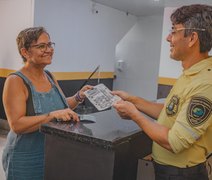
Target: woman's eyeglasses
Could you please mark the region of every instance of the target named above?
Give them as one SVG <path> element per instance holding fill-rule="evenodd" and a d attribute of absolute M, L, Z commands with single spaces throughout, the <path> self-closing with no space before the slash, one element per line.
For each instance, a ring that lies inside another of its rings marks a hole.
<path fill-rule="evenodd" d="M 54 49 L 55 45 L 55 43 L 54 42 L 51 42 L 47 43 L 43 43 L 32 45 L 29 47 L 34 47 L 38 49 L 42 52 L 44 52 L 48 49 L 46 48 Z"/>

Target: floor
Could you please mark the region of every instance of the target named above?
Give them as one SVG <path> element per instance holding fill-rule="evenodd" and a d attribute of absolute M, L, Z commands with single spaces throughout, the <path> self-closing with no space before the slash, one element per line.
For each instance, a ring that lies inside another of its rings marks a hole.
<path fill-rule="evenodd" d="M 2 154 L 3 150 L 6 140 L 6 136 L 5 135 L 1 135 L 0 133 L 0 180 L 5 180 L 5 177 L 4 172 L 2 166 Z"/>

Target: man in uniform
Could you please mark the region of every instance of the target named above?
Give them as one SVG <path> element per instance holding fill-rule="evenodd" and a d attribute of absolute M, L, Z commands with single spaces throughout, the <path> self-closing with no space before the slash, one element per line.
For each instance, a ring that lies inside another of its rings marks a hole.
<path fill-rule="evenodd" d="M 113 94 L 120 96 L 123 100 L 114 104 L 114 107 L 122 118 L 131 119 L 136 122 L 153 141 L 152 156 L 154 163 L 156 180 L 207 180 L 208 178 L 205 163 L 207 155 L 212 152 L 212 62 L 212 57 L 208 57 L 212 46 L 212 6 L 196 4 L 193 5 L 183 6 L 175 10 L 171 15 L 172 27 L 170 33 L 167 37 L 167 40 L 170 44 L 170 57 L 177 61 L 181 61 L 183 69 L 183 73 L 176 82 L 168 96 L 164 104 L 154 103 L 129 94 L 123 91 L 113 91 Z M 152 121 L 143 116 L 142 112 L 158 120 Z"/>

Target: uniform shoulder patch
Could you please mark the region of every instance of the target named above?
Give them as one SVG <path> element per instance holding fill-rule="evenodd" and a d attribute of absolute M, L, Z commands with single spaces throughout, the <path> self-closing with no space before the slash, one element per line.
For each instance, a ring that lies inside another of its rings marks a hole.
<path fill-rule="evenodd" d="M 178 110 L 179 103 L 180 99 L 177 95 L 173 95 L 170 100 L 167 106 L 166 107 L 166 112 L 168 116 L 173 116 L 177 114 Z"/>
<path fill-rule="evenodd" d="M 187 110 L 187 120 L 191 126 L 198 126 L 202 124 L 206 121 L 207 121 L 211 114 L 212 110 L 212 102 L 208 99 L 206 97 L 200 96 L 193 96 L 191 100 Z"/>

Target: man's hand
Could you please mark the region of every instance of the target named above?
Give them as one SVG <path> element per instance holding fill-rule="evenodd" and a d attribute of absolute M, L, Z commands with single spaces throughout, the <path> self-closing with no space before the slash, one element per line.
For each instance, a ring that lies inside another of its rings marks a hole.
<path fill-rule="evenodd" d="M 116 90 L 118 91 L 114 91 L 110 92 L 114 95 L 118 95 L 117 96 L 121 97 L 121 99 L 126 100 L 124 101 L 128 100 L 131 95 L 124 91 L 120 91 Z"/>
<path fill-rule="evenodd" d="M 113 104 L 113 106 L 117 111 L 121 118 L 122 117 L 124 119 L 132 119 L 133 121 L 134 117 L 136 117 L 139 113 L 140 115 L 140 113 L 134 105 L 134 104 L 131 103 L 131 102 L 120 100 L 122 101 L 118 101 Z"/>

